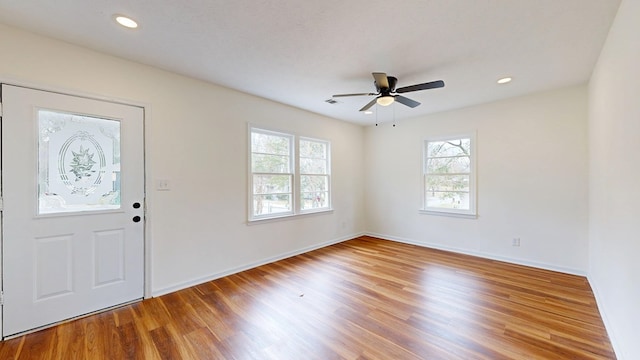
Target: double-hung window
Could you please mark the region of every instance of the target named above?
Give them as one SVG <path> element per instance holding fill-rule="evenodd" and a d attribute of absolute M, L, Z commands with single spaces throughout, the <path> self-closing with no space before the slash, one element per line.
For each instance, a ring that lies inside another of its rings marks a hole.
<path fill-rule="evenodd" d="M 291 134 L 250 127 L 250 186 L 249 221 L 296 215 L 305 213 L 331 210 L 330 173 L 330 142 L 322 140 L 301 137 Z"/>
<path fill-rule="evenodd" d="M 425 140 L 423 151 L 423 211 L 429 213 L 448 214 L 475 217 L 476 213 L 475 150 L 475 136 L 468 134 L 467 135 Z"/>

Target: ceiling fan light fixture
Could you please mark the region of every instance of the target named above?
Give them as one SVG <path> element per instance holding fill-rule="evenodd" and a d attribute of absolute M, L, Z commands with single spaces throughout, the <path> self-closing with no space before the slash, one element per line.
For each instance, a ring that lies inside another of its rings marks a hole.
<path fill-rule="evenodd" d="M 378 98 L 377 98 L 376 102 L 381 106 L 388 106 L 392 104 L 395 100 L 393 96 L 389 95 L 385 95 Z"/>
<path fill-rule="evenodd" d="M 396 88 L 397 78 L 380 72 L 373 72 L 374 84 L 376 89 L 376 93 L 359 93 L 341 94 L 333 95 L 332 97 L 369 96 L 376 96 L 358 111 L 364 112 L 368 111 L 373 105 L 388 106 L 396 102 L 411 108 L 415 108 L 421 104 L 416 101 L 399 94 L 431 89 L 441 88 L 445 86 L 444 81 L 440 80 Z"/>

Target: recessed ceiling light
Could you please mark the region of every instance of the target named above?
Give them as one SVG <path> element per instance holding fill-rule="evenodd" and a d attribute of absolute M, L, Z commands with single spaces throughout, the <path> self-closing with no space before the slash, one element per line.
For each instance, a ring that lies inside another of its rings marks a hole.
<path fill-rule="evenodd" d="M 506 84 L 512 81 L 512 78 L 510 77 L 505 77 L 503 78 L 502 78 L 498 80 L 497 81 L 498 84 Z"/>
<path fill-rule="evenodd" d="M 130 18 L 125 16 L 119 15 L 115 15 L 115 20 L 121 25 L 125 27 L 133 29 L 138 27 L 138 26 L 137 22 Z"/>
<path fill-rule="evenodd" d="M 369 115 L 373 114 L 373 111 L 369 110 L 365 111 L 364 110 L 364 114 Z"/>

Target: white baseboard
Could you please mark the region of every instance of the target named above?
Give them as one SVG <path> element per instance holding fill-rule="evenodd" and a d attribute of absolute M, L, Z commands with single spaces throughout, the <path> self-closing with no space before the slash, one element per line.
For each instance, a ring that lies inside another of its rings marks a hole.
<path fill-rule="evenodd" d="M 479 257 L 499 261 L 542 269 L 581 276 L 586 276 L 586 272 L 582 270 L 564 267 L 538 262 L 534 262 L 526 260 L 501 256 L 493 254 L 469 250 L 460 248 L 444 246 L 439 244 L 425 242 L 383 234 L 369 232 L 365 232 L 366 235 L 383 239 L 393 241 L 430 248 L 457 253 Z"/>
<path fill-rule="evenodd" d="M 247 264 L 216 273 L 167 286 L 152 291 L 152 297 L 156 297 L 184 289 L 227 276 L 247 270 L 298 255 L 352 239 L 365 235 L 364 233 L 357 233 L 351 235 L 342 237 L 289 252 L 258 261 Z"/>
<path fill-rule="evenodd" d="M 528 261 L 520 259 L 509 258 L 496 255 L 452 247 L 443 246 L 439 244 L 420 242 L 415 240 L 388 235 L 370 232 L 362 232 L 353 234 L 303 248 L 258 261 L 233 268 L 220 272 L 163 287 L 152 291 L 152 297 L 155 297 L 170 293 L 230 275 L 298 255 L 365 235 L 408 244 L 431 248 L 479 257 L 521 265 L 565 273 L 582 276 L 586 276 L 585 271 L 542 263 Z"/>
<path fill-rule="evenodd" d="M 616 328 L 611 324 L 603 305 L 604 301 L 598 288 L 592 280 L 592 278 L 587 274 L 587 279 L 593 292 L 600 315 L 602 319 L 610 341 L 617 359 L 622 360 L 624 359 L 621 349 L 614 330 Z"/>

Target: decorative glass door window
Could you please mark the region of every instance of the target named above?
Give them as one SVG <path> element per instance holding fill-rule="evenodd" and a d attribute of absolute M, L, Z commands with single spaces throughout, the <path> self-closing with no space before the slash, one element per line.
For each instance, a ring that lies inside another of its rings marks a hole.
<path fill-rule="evenodd" d="M 111 210 L 120 208 L 120 121 L 40 109 L 38 113 L 38 210 L 38 215 L 73 212 Z"/>

